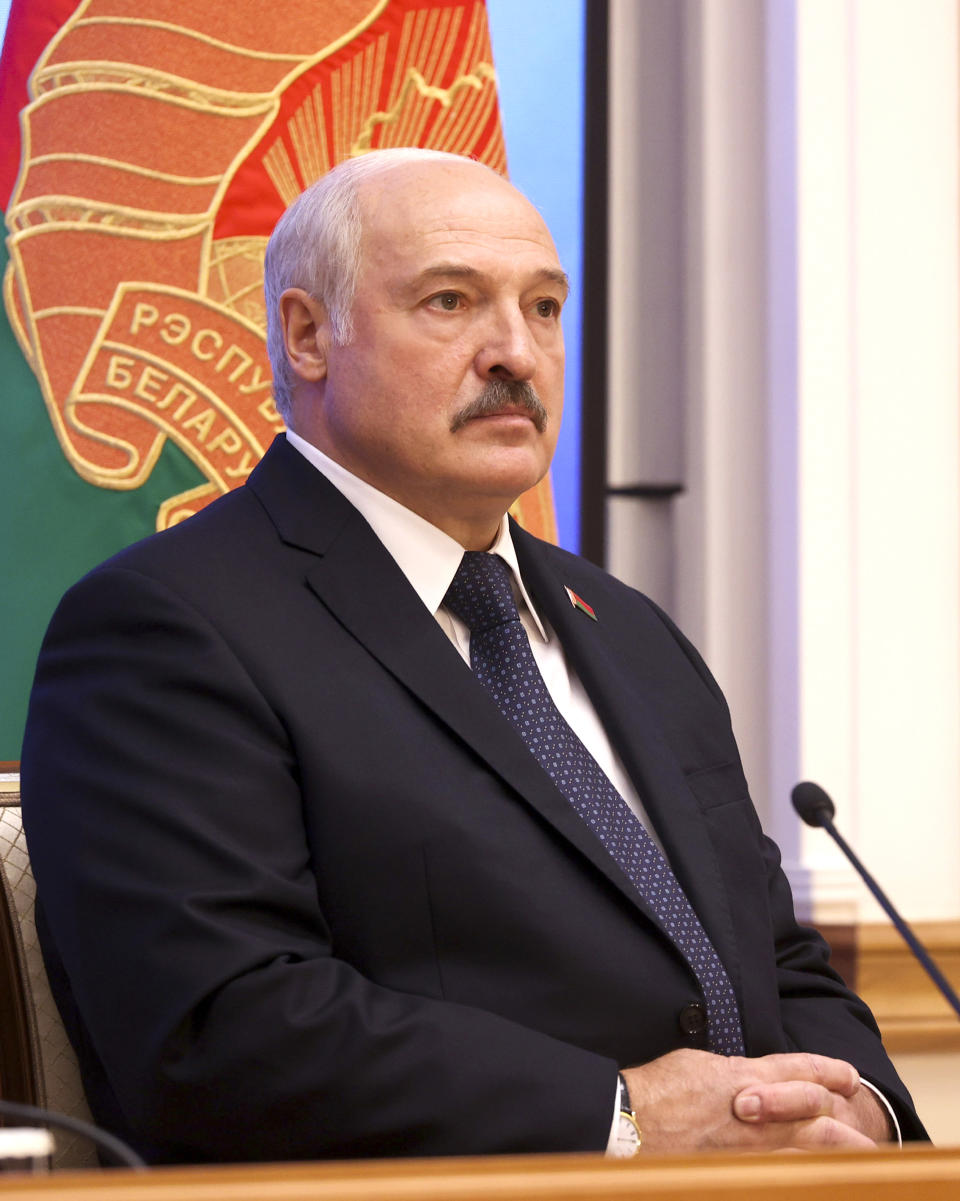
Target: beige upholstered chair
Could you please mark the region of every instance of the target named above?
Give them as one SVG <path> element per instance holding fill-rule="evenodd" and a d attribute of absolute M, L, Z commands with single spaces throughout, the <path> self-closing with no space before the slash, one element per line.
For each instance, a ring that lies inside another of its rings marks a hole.
<path fill-rule="evenodd" d="M 53 1000 L 41 956 L 34 919 L 35 889 L 21 820 L 18 776 L 0 775 L 0 982 L 0 1094 L 5 1100 L 43 1106 L 89 1122 L 90 1118 L 79 1076 L 78 1065 Z M 57 1148 L 53 1166 L 60 1168 L 96 1167 L 96 1156 L 91 1144 L 84 1138 L 55 1131 Z"/>

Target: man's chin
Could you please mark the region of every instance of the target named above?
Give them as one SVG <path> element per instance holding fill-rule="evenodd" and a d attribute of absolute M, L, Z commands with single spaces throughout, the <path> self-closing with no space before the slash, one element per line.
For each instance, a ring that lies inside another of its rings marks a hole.
<path fill-rule="evenodd" d="M 547 467 L 541 462 L 534 464 L 501 464 L 498 470 L 490 470 L 478 479 L 474 494 L 500 498 L 505 512 L 520 496 L 537 486 L 547 474 Z"/>

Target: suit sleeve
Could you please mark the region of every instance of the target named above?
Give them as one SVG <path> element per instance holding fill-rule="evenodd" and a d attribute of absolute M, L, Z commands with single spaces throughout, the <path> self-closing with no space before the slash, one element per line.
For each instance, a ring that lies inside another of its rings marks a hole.
<path fill-rule="evenodd" d="M 896 1115 L 904 1139 L 927 1139 L 908 1092 L 884 1049 L 877 1024 L 867 1005 L 849 988 L 829 963 L 830 949 L 818 932 L 797 922 L 790 885 L 782 869 L 780 850 L 764 833 L 752 804 L 747 805 L 749 836 L 759 850 L 766 882 L 766 907 L 759 897 L 749 906 L 753 940 L 762 942 L 764 925 L 772 933 L 780 1021 L 786 1046 L 757 1049 L 754 1054 L 778 1050 L 813 1052 L 848 1061 L 888 1099 Z M 666 614 L 648 600 L 723 710 L 723 720 L 729 731 L 730 754 L 741 771 L 725 697 L 699 653 Z M 743 888 L 748 874 L 735 871 L 737 848 L 731 845 L 722 857 L 729 876 L 726 884 L 731 893 Z M 765 910 L 762 925 L 759 915 Z"/>
<path fill-rule="evenodd" d="M 165 585 L 129 568 L 106 567 L 88 577 L 67 595 L 52 623 L 40 657 L 23 752 L 24 817 L 46 928 L 52 980 L 68 979 L 70 995 L 58 997 L 85 1063 L 94 1109 L 156 1162 L 603 1149 L 607 1140 L 615 1062 L 477 1008 L 393 991 L 374 984 L 338 955 L 321 907 L 304 826 L 298 770 L 284 725 L 217 628 Z"/>
<path fill-rule="evenodd" d="M 885 1096 L 894 1110 L 904 1140 L 921 1140 L 929 1138 L 915 1111 L 911 1097 L 886 1054 L 875 1019 L 866 1004 L 848 988 L 829 963 L 829 947 L 816 931 L 798 924 L 794 915 L 792 897 L 787 879 L 781 869 L 779 852 L 773 843 L 765 839 L 770 869 L 771 907 L 775 917 L 777 974 L 783 1027 L 791 1050 L 814 1052 L 850 1061 L 862 1076 Z"/>

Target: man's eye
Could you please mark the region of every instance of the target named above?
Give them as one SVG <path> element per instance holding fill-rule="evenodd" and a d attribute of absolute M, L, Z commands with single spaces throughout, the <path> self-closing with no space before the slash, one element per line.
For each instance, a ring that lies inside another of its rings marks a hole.
<path fill-rule="evenodd" d="M 560 307 L 557 301 L 552 299 L 545 299 L 537 302 L 536 309 L 538 316 L 547 319 L 558 315 L 560 311 Z"/>
<path fill-rule="evenodd" d="M 456 310 L 461 305 L 461 298 L 459 294 L 454 292 L 440 293 L 431 298 L 430 304 L 445 311 L 451 312 Z"/>

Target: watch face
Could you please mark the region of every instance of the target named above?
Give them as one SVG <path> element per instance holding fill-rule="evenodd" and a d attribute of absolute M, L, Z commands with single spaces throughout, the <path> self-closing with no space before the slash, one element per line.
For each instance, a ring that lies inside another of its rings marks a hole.
<path fill-rule="evenodd" d="M 617 1131 L 614 1148 L 615 1157 L 631 1157 L 637 1154 L 640 1146 L 640 1138 L 638 1130 L 634 1122 L 625 1113 L 620 1113 L 618 1117 Z"/>

